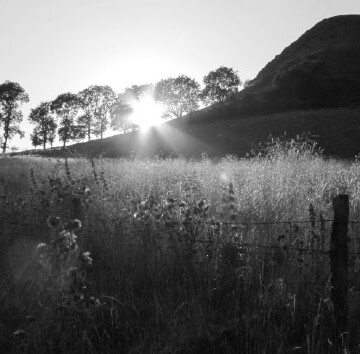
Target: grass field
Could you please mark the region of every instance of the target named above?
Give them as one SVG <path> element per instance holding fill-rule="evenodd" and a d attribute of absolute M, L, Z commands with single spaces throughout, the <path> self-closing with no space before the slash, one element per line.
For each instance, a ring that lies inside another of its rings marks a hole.
<path fill-rule="evenodd" d="M 205 158 L 198 160 L 172 159 L 74 159 L 60 160 L 30 157 L 0 158 L 0 202 L 1 272 L 0 346 L 3 352 L 50 353 L 322 353 L 337 352 L 333 336 L 333 316 L 330 300 L 329 263 L 327 254 L 310 252 L 315 237 L 322 234 L 326 238 L 323 250 L 327 249 L 332 217 L 332 197 L 346 192 L 350 198 L 350 219 L 359 221 L 360 203 L 360 163 L 324 159 L 307 145 L 294 143 L 286 145 L 275 144 L 266 151 L 266 157 L 256 157 L 239 160 L 231 156 L 215 162 Z M 353 269 L 353 291 L 350 295 L 351 311 L 355 316 L 351 321 L 350 345 L 353 350 L 360 344 L 358 260 Z"/>

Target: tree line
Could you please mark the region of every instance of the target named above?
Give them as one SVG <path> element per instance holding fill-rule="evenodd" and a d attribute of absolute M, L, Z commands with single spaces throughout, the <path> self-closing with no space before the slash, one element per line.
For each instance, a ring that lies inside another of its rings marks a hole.
<path fill-rule="evenodd" d="M 42 102 L 35 108 L 31 109 L 28 120 L 35 125 L 31 137 L 32 146 L 43 146 L 44 150 L 48 143 L 52 147 L 57 135 L 64 147 L 70 141 L 91 140 L 92 135 L 102 139 L 105 132 L 110 127 L 115 131 L 127 132 L 138 128 L 131 120 L 134 102 L 140 101 L 146 95 L 151 95 L 155 101 L 161 102 L 166 108 L 163 118 L 178 118 L 195 111 L 199 108 L 201 102 L 205 105 L 224 102 L 237 92 L 241 82 L 239 76 L 232 68 L 222 66 L 217 69 L 208 73 L 203 79 L 204 86 L 203 90 L 197 81 L 185 75 L 161 80 L 155 84 L 134 85 L 125 89 L 122 93 L 118 94 L 109 86 L 93 85 L 75 94 L 70 92 L 61 94 L 51 101 L 47 102 Z M 2 133 L 0 137 L 1 151 L 5 153 L 10 139 L 15 135 L 23 137 L 24 133 L 19 126 L 23 119 L 21 105 L 29 101 L 29 96 L 21 86 L 15 82 L 7 81 L 0 85 L 0 129 Z"/>

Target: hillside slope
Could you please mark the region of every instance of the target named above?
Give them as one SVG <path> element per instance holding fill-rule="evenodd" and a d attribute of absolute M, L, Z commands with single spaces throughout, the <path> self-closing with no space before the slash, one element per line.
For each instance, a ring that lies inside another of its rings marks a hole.
<path fill-rule="evenodd" d="M 252 84 L 254 87 L 258 87 L 270 85 L 274 77 L 280 69 L 301 61 L 305 58 L 310 56 L 310 58 L 315 57 L 322 58 L 330 63 L 332 69 L 336 75 L 345 77 L 355 74 L 354 80 L 360 80 L 360 72 L 357 57 L 341 55 L 347 51 L 357 53 L 360 49 L 360 15 L 345 15 L 328 18 L 318 23 L 312 28 L 307 31 L 296 41 L 286 48 L 261 70 Z M 334 55 L 329 58 L 329 53 Z"/>
<path fill-rule="evenodd" d="M 134 133 L 110 137 L 102 140 L 96 140 L 85 143 L 81 143 L 70 146 L 67 151 L 59 150 L 37 150 L 36 154 L 48 156 L 63 156 L 67 153 L 87 156 L 124 157 L 138 154 L 147 156 L 156 154 L 191 157 L 200 157 L 204 152 L 213 157 L 221 157 L 227 154 L 233 154 L 241 157 L 250 152 L 253 146 L 266 140 L 271 133 L 274 137 L 281 136 L 286 132 L 288 137 L 293 137 L 304 132 L 309 132 L 320 137 L 317 140 L 320 146 L 325 149 L 325 154 L 330 156 L 352 158 L 360 152 L 360 109 L 344 108 L 346 109 L 320 109 L 316 110 L 287 112 L 254 116 L 246 119 L 231 119 L 211 120 L 207 122 L 194 122 L 189 119 L 176 120 L 145 133 Z"/>
<path fill-rule="evenodd" d="M 239 95 L 236 100 L 237 110 L 244 112 L 259 112 L 290 109 L 326 107 L 339 107 L 351 105 L 360 105 L 360 15 L 345 15 L 328 18 L 320 22 L 306 32 L 297 40 L 286 48 L 262 69 L 254 80 Z"/>

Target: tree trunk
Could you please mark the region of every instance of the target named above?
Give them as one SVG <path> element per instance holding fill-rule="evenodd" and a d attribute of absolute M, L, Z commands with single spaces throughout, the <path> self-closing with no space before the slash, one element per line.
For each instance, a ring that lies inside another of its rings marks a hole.
<path fill-rule="evenodd" d="M 7 143 L 9 136 L 9 132 L 11 120 L 11 116 L 12 112 L 11 105 L 10 108 L 7 108 L 7 115 L 5 120 L 4 129 L 4 140 L 3 149 L 3 153 L 6 153 Z"/>
<path fill-rule="evenodd" d="M 7 139 L 7 135 L 5 135 L 5 137 L 3 145 L 2 153 L 6 153 L 6 149 Z"/>
<path fill-rule="evenodd" d="M 5 153 L 6 153 L 7 143 L 9 135 L 9 124 L 6 124 L 4 128 L 5 133 L 4 134 L 4 139 L 3 148 L 2 152 Z"/>

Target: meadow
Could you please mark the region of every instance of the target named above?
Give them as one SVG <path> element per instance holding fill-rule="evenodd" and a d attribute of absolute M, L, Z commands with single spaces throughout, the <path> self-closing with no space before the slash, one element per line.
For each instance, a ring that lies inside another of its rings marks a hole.
<path fill-rule="evenodd" d="M 324 158 L 315 146 L 303 141 L 282 143 L 274 140 L 261 153 L 241 159 L 230 156 L 214 161 L 204 156 L 201 160 L 152 158 L 108 159 L 18 157 L 0 158 L 0 283 L 0 347 L 4 353 L 316 353 L 338 352 L 333 336 L 333 317 L 330 294 L 328 249 L 332 216 L 332 198 L 339 194 L 348 194 L 350 199 L 350 221 L 360 221 L 360 164 L 358 160 L 344 161 Z M 351 278 L 353 288 L 350 297 L 351 314 L 349 347 L 355 352 L 360 344 L 359 261 L 354 259 Z M 354 228 L 352 238 L 358 233 Z"/>

